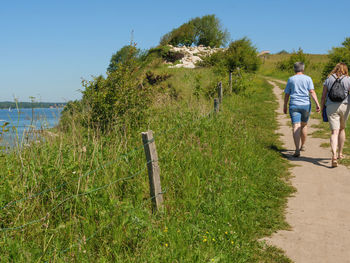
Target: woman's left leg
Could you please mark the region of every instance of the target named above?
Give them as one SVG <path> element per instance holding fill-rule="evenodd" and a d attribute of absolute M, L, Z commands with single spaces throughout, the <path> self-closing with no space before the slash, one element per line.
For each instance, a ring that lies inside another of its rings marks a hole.
<path fill-rule="evenodd" d="M 339 129 L 332 129 L 332 132 L 330 140 L 331 147 L 332 153 L 332 160 L 336 160 L 337 158 L 338 139 L 339 135 Z"/>

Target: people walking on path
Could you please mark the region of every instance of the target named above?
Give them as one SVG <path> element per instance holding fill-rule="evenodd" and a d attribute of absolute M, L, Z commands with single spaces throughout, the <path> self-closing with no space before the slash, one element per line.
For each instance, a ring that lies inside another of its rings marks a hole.
<path fill-rule="evenodd" d="M 343 150 L 345 139 L 345 132 L 346 122 L 349 116 L 350 108 L 349 99 L 350 83 L 350 79 L 348 73 L 348 67 L 343 63 L 338 63 L 328 76 L 324 83 L 322 98 L 321 100 L 322 110 L 326 107 L 326 111 L 331 131 L 331 135 L 330 139 L 332 154 L 332 160 L 331 167 L 338 167 L 338 159 L 344 159 Z"/>
<path fill-rule="evenodd" d="M 293 137 L 295 145 L 295 150 L 294 157 L 300 157 L 300 151 L 303 151 L 305 148 L 305 144 L 307 136 L 307 122 L 308 122 L 311 110 L 311 105 L 310 94 L 316 104 L 316 112 L 320 112 L 320 106 L 315 92 L 313 83 L 312 79 L 308 76 L 304 74 L 305 65 L 301 62 L 295 62 L 294 67 L 295 75 L 289 78 L 285 89 L 284 106 L 283 110 L 286 115 L 287 113 L 288 101 L 289 103 L 289 111 L 292 123 L 293 129 Z"/>

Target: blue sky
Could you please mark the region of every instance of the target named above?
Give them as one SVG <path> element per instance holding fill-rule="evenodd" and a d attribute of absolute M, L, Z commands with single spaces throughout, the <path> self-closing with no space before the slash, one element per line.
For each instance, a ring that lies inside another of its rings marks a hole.
<path fill-rule="evenodd" d="M 132 29 L 134 33 L 134 38 L 139 48 L 146 49 L 157 45 L 162 35 L 192 18 L 208 14 L 216 14 L 230 33 L 233 40 L 248 36 L 259 50 L 269 50 L 275 53 L 283 49 L 290 51 L 302 48 L 309 53 L 325 53 L 335 46 L 339 46 L 346 36 L 350 36 L 348 29 L 350 14 L 350 1 L 340 0 L 335 3 L 330 1 L 316 0 L 293 1 L 289 0 L 230 0 L 203 1 L 191 0 L 164 1 L 157 0 L 153 1 L 83 0 L 50 0 L 13 1 L 0 0 L 0 101 L 13 100 L 14 96 L 23 101 L 29 101 L 29 96 L 34 96 L 39 101 L 65 101 L 81 98 L 81 78 L 89 79 L 93 76 L 105 73 L 111 55 L 130 41 Z"/>

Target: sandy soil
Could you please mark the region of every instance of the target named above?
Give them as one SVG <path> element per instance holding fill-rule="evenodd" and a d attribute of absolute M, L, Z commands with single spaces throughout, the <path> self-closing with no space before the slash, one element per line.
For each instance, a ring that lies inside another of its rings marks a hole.
<path fill-rule="evenodd" d="M 329 148 L 324 148 L 320 147 L 321 143 L 328 142 L 328 140 L 308 137 L 306 144 L 306 151 L 301 153 L 301 158 L 293 158 L 294 146 L 291 129 L 289 122 L 289 116 L 283 114 L 283 108 L 282 91 L 273 81 L 269 81 L 274 87 L 275 94 L 279 101 L 278 120 L 280 124 L 279 132 L 286 150 L 282 153 L 292 164 L 296 166 L 291 169 L 292 176 L 291 183 L 298 190 L 293 197 L 289 198 L 286 213 L 286 219 L 291 227 L 291 231 L 279 231 L 270 238 L 266 239 L 269 243 L 281 248 L 285 251 L 287 256 L 297 263 L 308 262 L 318 262 L 337 263 L 350 262 L 350 170 L 342 165 L 336 168 L 331 168 L 331 153 Z M 316 124 L 319 120 L 311 119 L 308 125 Z M 309 127 L 309 135 L 315 130 Z"/>

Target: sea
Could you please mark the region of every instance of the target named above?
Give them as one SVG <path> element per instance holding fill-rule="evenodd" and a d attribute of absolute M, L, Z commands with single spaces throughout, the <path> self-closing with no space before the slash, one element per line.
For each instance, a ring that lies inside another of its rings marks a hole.
<path fill-rule="evenodd" d="M 15 109 L 8 108 L 10 109 L 0 109 L 0 146 L 6 146 L 11 147 L 16 145 L 21 146 L 28 144 L 32 141 L 37 139 L 38 131 L 40 131 L 52 128 L 58 124 L 63 108 L 25 108 L 21 109 L 13 108 Z"/>

